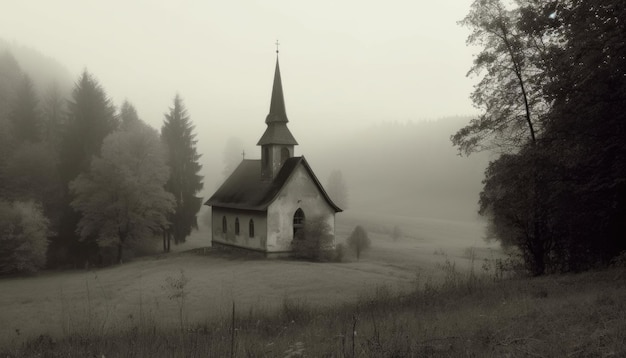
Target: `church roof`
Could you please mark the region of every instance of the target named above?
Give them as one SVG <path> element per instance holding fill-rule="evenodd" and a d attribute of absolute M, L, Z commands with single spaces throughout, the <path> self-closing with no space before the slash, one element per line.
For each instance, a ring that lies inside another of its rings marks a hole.
<path fill-rule="evenodd" d="M 264 133 L 256 145 L 274 144 L 293 145 L 298 144 L 292 134 L 287 127 L 286 123 L 273 123 L 267 127 Z"/>
<path fill-rule="evenodd" d="M 302 164 L 318 188 L 329 205 L 337 212 L 343 211 L 338 206 L 334 204 L 326 192 L 308 164 L 305 158 L 303 157 L 294 157 L 287 159 L 274 179 L 270 181 L 263 180 L 261 174 L 261 160 L 243 160 L 235 170 L 216 192 L 206 201 L 205 205 L 235 209 L 254 210 L 266 210 L 295 171 L 298 165 Z"/>

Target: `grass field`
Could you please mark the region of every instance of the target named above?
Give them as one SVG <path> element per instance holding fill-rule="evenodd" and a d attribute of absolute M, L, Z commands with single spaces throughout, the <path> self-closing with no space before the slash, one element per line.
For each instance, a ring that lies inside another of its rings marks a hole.
<path fill-rule="evenodd" d="M 133 325 L 140 315 L 149 315 L 164 325 L 176 323 L 179 318 L 176 300 L 169 298 L 167 278 L 180 278 L 182 271 L 188 280 L 185 313 L 190 323 L 227 315 L 234 301 L 240 311 L 266 311 L 281 307 L 285 299 L 300 300 L 316 306 L 330 306 L 350 302 L 382 285 L 398 289 L 409 287 L 418 274 L 422 277 L 438 277 L 442 273 L 436 267 L 447 259 L 455 261 L 461 267 L 469 265 L 467 249 L 475 246 L 479 259 L 497 255 L 497 249 L 487 247 L 480 238 L 482 234 L 482 225 L 474 223 L 447 222 L 396 217 L 383 217 L 361 213 L 356 215 L 341 214 L 337 221 L 337 241 L 344 241 L 356 224 L 362 224 L 367 228 L 373 243 L 372 247 L 359 262 L 335 263 L 315 263 L 302 261 L 241 258 L 203 249 L 211 244 L 207 230 L 196 231 L 185 245 L 177 246 L 173 253 L 135 259 L 131 262 L 108 268 L 84 271 L 45 272 L 34 277 L 0 279 L 0 345 L 18 343 L 37 335 L 44 334 L 59 337 L 79 331 L 91 331 L 105 334 L 119 329 L 120 325 Z M 404 236 L 396 241 L 392 240 L 390 233 L 395 225 L 401 228 Z"/>

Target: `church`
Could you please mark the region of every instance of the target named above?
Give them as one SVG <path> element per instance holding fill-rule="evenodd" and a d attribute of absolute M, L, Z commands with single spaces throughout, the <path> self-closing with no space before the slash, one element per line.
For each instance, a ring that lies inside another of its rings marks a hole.
<path fill-rule="evenodd" d="M 283 256 L 291 253 L 293 240 L 306 240 L 302 232 L 307 224 L 307 220 L 321 218 L 329 224 L 333 237 L 335 226 L 335 214 L 342 211 L 331 199 L 322 186 L 304 156 L 294 156 L 294 148 L 298 144 L 287 126 L 288 120 L 286 113 L 278 58 L 277 56 L 269 113 L 265 120 L 267 127 L 257 144 L 261 149 L 261 159 L 244 159 L 213 195 L 206 201 L 205 205 L 211 206 L 212 234 L 212 245 L 233 247 L 261 252 L 268 256 Z"/>

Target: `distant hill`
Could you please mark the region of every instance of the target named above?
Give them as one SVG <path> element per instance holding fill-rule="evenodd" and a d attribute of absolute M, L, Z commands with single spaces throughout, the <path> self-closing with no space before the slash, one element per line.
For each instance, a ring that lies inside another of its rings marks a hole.
<path fill-rule="evenodd" d="M 449 137 L 469 121 L 470 117 L 451 117 L 432 121 L 397 123 L 384 123 L 353 132 L 351 136 L 342 139 L 340 143 L 328 143 L 306 154 L 324 185 L 331 170 L 336 169 L 341 170 L 349 188 L 349 204 L 351 210 L 379 212 L 396 215 L 457 220 L 474 220 L 478 218 L 477 204 L 484 172 L 489 160 L 488 154 L 482 153 L 474 154 L 469 157 L 460 157 L 450 141 Z"/>
<path fill-rule="evenodd" d="M 67 92 L 71 89 L 74 80 L 68 69 L 56 60 L 41 53 L 36 50 L 15 43 L 11 43 L 0 38 L 0 56 L 8 51 L 14 58 L 22 71 L 30 76 L 39 94 L 43 93 L 55 81 L 63 92 Z"/>

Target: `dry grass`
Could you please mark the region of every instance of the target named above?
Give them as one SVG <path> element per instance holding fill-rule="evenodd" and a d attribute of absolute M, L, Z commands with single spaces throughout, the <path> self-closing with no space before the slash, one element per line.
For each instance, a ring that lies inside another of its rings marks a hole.
<path fill-rule="evenodd" d="M 71 357 L 97 356 L 114 357 L 179 357 L 229 356 L 234 348 L 234 356 L 269 357 L 418 357 L 620 357 L 626 355 L 626 273 L 625 269 L 534 279 L 511 279 L 495 282 L 489 277 L 473 277 L 448 265 L 441 269 L 447 271 L 443 281 L 416 281 L 410 291 L 398 291 L 386 286 L 380 286 L 355 302 L 323 308 L 311 304 L 306 300 L 283 298 L 281 306 L 276 312 L 260 309 L 238 310 L 234 321 L 229 317 L 217 318 L 198 324 L 189 324 L 182 330 L 173 326 L 165 327 L 147 319 L 126 327 L 120 326 L 105 335 L 78 331 L 58 341 L 45 336 L 1 353 L 12 358 L 37 355 Z"/>
<path fill-rule="evenodd" d="M 357 224 L 364 223 L 370 230 L 373 245 L 360 262 L 318 264 L 314 263 L 284 260 L 242 259 L 213 254 L 203 255 L 203 248 L 209 244 L 208 232 L 204 231 L 195 233 L 184 246 L 172 246 L 176 252 L 166 255 L 144 258 L 119 266 L 89 271 L 47 272 L 35 277 L 1 279 L 0 284 L 0 323 L 0 344 L 16 343 L 44 333 L 56 338 L 78 331 L 109 333 L 117 330 L 120 323 L 135 325 L 140 312 L 153 315 L 153 319 L 164 325 L 179 322 L 175 301 L 171 301 L 163 288 L 166 278 L 176 276 L 182 268 L 189 279 L 186 301 L 191 324 L 228 314 L 233 300 L 243 312 L 250 309 L 271 310 L 281 307 L 284 298 L 303 299 L 315 306 L 331 306 L 354 301 L 360 295 L 383 284 L 395 289 L 408 287 L 418 271 L 425 277 L 439 275 L 438 265 L 446 258 L 454 259 L 459 266 L 467 266 L 468 260 L 462 256 L 462 249 L 475 242 L 477 233 L 466 228 L 476 228 L 475 224 L 451 223 L 400 218 L 395 223 L 383 218 L 340 214 L 337 223 L 337 236 L 339 241 L 343 240 Z M 394 242 L 389 234 L 394 225 L 401 225 L 406 236 Z M 432 255 L 435 247 L 442 247 L 448 256 Z M 196 248 L 195 252 L 180 252 Z"/>

